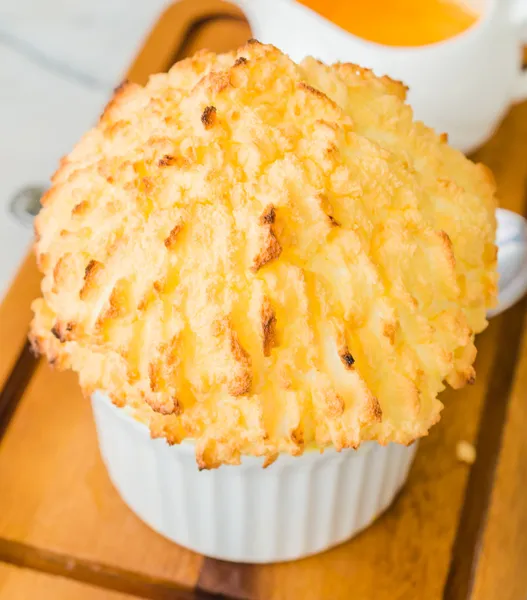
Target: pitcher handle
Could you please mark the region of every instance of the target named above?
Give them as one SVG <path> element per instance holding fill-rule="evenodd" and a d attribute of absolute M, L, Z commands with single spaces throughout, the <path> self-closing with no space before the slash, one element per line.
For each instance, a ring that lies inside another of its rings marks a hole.
<path fill-rule="evenodd" d="M 518 33 L 518 39 L 520 44 L 527 45 L 527 2 L 524 0 L 516 0 L 513 5 L 512 16 L 513 24 Z M 513 101 L 518 102 L 527 99 L 527 69 L 519 72 L 513 94 Z"/>
<path fill-rule="evenodd" d="M 488 318 L 493 317 L 509 308 L 519 300 L 527 291 L 527 221 L 520 215 L 504 209 L 497 209 L 497 215 L 498 227 L 496 241 L 498 249 L 499 294 L 497 306 L 488 312 Z"/>

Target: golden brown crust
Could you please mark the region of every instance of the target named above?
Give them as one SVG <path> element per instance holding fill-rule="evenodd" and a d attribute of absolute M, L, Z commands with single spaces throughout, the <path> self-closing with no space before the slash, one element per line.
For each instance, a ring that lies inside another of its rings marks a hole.
<path fill-rule="evenodd" d="M 206 106 L 201 116 L 201 121 L 205 129 L 209 129 L 213 127 L 216 121 L 216 111 L 217 113 L 216 107 L 212 106 Z"/>
<path fill-rule="evenodd" d="M 334 419 L 343 415 L 345 409 L 345 405 L 343 400 L 338 394 L 331 390 L 325 397 L 325 404 L 326 412 L 329 418 Z"/>
<path fill-rule="evenodd" d="M 259 224 L 263 226 L 266 225 L 274 225 L 276 217 L 276 212 L 275 208 L 272 204 L 268 204 L 262 213 L 259 218 Z"/>
<path fill-rule="evenodd" d="M 329 224 L 334 227 L 340 227 L 340 223 L 334 218 L 334 212 L 330 202 L 326 194 L 317 194 L 316 198 L 319 204 L 322 211 L 327 217 Z"/>
<path fill-rule="evenodd" d="M 75 328 L 75 324 L 71 322 L 65 323 L 57 321 L 51 329 L 51 333 L 62 343 L 64 343 L 73 339 L 72 333 Z"/>
<path fill-rule="evenodd" d="M 338 63 L 334 65 L 335 70 L 348 81 L 353 84 L 367 82 L 370 86 L 387 93 L 392 94 L 404 102 L 408 88 L 401 81 L 395 80 L 386 75 L 378 78 L 371 69 L 365 68 L 353 63 Z"/>
<path fill-rule="evenodd" d="M 383 334 L 389 341 L 392 346 L 395 342 L 395 338 L 397 331 L 398 327 L 398 323 L 394 321 L 388 321 L 383 324 Z"/>
<path fill-rule="evenodd" d="M 84 200 L 75 205 L 73 209 L 72 210 L 72 215 L 77 215 L 81 216 L 85 214 L 86 214 L 89 209 L 89 205 L 90 206 L 88 201 Z"/>
<path fill-rule="evenodd" d="M 178 236 L 182 228 L 182 224 L 176 224 L 171 230 L 167 238 L 165 238 L 164 243 L 166 248 L 169 249 L 173 249 L 175 245 Z"/>
<path fill-rule="evenodd" d="M 436 233 L 442 243 L 446 259 L 448 263 L 452 270 L 455 270 L 455 258 L 452 243 L 449 236 L 445 231 L 440 230 Z"/>
<path fill-rule="evenodd" d="M 42 297 L 34 302 L 30 345 L 58 368 L 74 368 L 86 394 L 99 388 L 172 445 L 193 438 L 200 469 L 238 463 L 244 453 L 264 457 L 268 466 L 283 452 L 298 456 L 308 447 L 356 448 L 363 440 L 409 444 L 438 422 L 442 405 L 437 398 L 446 382 L 456 388 L 474 382 L 475 334 L 486 328 L 486 311 L 496 298 L 495 183 L 487 168 L 474 164 L 448 146 L 445 139 L 413 119 L 402 84 L 352 64 L 327 65 L 310 58 L 297 65 L 276 49 L 253 41 L 236 52 L 219 56 L 205 50 L 150 79 L 145 87 L 127 83 L 118 90 L 97 125 L 60 164 L 35 223 L 37 260 L 43 274 Z"/>
<path fill-rule="evenodd" d="M 266 357 L 271 356 L 271 351 L 276 342 L 276 315 L 269 299 L 270 298 L 264 297 L 261 311 L 263 346 L 263 352 Z"/>
<path fill-rule="evenodd" d="M 230 395 L 235 396 L 241 396 L 249 392 L 252 384 L 252 375 L 251 368 L 252 362 L 250 356 L 242 346 L 230 320 L 226 318 L 218 321 L 213 324 L 213 335 L 227 340 L 227 345 L 235 363 L 234 369 L 229 374 L 227 382 L 227 388 Z"/>
<path fill-rule="evenodd" d="M 252 263 L 251 270 L 256 272 L 271 261 L 278 258 L 281 254 L 282 248 L 277 238 L 273 227 L 276 217 L 276 212 L 274 207 L 271 203 L 264 210 L 259 219 L 259 223 L 262 231 L 261 238 L 261 245 L 259 250 Z"/>
<path fill-rule="evenodd" d="M 344 366 L 348 370 L 353 370 L 355 362 L 355 360 L 353 356 L 346 345 L 339 350 L 339 356 Z"/>
<path fill-rule="evenodd" d="M 114 109 L 119 106 L 128 95 L 133 95 L 134 91 L 138 90 L 140 86 L 125 79 L 120 85 L 115 88 L 113 96 L 105 108 L 100 118 L 100 124 L 111 123 Z M 69 158 L 65 157 L 61 166 L 65 164 L 68 159 Z"/>
<path fill-rule="evenodd" d="M 97 285 L 97 279 L 100 274 L 104 268 L 103 264 L 95 260 L 90 260 L 85 269 L 84 283 L 79 293 L 81 299 L 85 299 L 90 292 L 90 291 L 94 291 Z"/>

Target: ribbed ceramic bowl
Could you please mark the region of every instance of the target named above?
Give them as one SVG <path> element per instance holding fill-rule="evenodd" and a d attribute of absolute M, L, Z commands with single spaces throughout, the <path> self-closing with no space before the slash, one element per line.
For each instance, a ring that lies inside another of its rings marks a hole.
<path fill-rule="evenodd" d="M 101 452 L 111 479 L 125 502 L 145 523 L 174 542 L 204 555 L 230 561 L 262 563 L 290 560 L 319 552 L 347 540 L 367 526 L 389 506 L 405 481 L 416 449 L 416 443 L 409 447 L 393 444 L 384 447 L 372 442 L 363 444 L 359 450 L 307 452 L 301 457 L 282 456 L 268 468 L 262 469 L 262 460 L 247 456 L 239 466 L 223 466 L 219 469 L 198 471 L 192 442 L 170 447 L 163 439 L 151 439 L 148 428 L 111 403 L 104 394 L 94 393 L 92 402 Z"/>

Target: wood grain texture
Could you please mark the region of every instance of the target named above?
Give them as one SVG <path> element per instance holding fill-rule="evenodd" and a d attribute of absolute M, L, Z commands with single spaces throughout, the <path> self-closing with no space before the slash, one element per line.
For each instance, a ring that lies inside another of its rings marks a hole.
<path fill-rule="evenodd" d="M 56 577 L 0 563 L 0 598 L 7 600 L 59 600 L 63 599 L 80 600 L 133 600 L 133 596 L 126 594 L 105 590 L 88 585 L 84 585 L 61 577 Z"/>
<path fill-rule="evenodd" d="M 150 33 L 127 75 L 127 79 L 144 84 L 150 74 L 165 71 L 177 60 L 189 55 L 189 51 L 205 48 L 218 52 L 232 49 L 238 42 L 243 43 L 243 38 L 248 30 L 243 13 L 235 5 L 219 0 L 180 0 L 167 8 Z M 204 31 L 200 25 L 207 25 Z"/>
<path fill-rule="evenodd" d="M 488 524 L 482 536 L 479 562 L 474 578 L 472 599 L 477 600 L 514 600 L 527 598 L 527 571 L 525 567 L 527 554 L 527 504 L 525 496 L 527 487 L 527 322 L 524 322 L 523 342 L 517 367 L 503 435 L 503 441 L 488 516 Z M 497 404 L 503 399 L 498 396 L 493 399 Z"/>
<path fill-rule="evenodd" d="M 31 252 L 24 263 L 0 309 L 1 338 L 11 340 L 0 352 L 0 383 L 4 391 L 0 401 L 0 427 L 10 422 L 20 397 L 24 395 L 24 405 L 11 423 L 9 433 L 0 448 L 0 504 L 10 510 L 0 509 L 5 519 L 0 531 L 0 559 L 85 581 L 94 581 L 102 587 L 133 590 L 148 598 L 210 598 L 209 593 L 193 591 L 202 558 L 177 547 L 153 533 L 135 518 L 122 503 L 111 486 L 99 457 L 88 402 L 81 398 L 74 375 L 54 373 L 41 363 L 29 389 L 25 388 L 37 364 L 27 352 L 26 335 L 31 316 L 30 301 L 39 294 L 40 278 Z M 127 75 L 128 79 L 144 84 L 150 74 L 168 69 L 176 58 L 205 45 L 218 52 L 229 49 L 233 42 L 242 43 L 249 37 L 248 28 L 238 9 L 213 0 L 197 3 L 192 0 L 185 0 L 168 8 L 153 30 Z M 18 467 L 9 459 L 13 448 L 19 458 Z M 29 413 L 37 417 L 32 426 L 25 421 Z M 54 417 L 62 411 L 61 406 L 67 407 L 63 419 Z M 78 459 L 85 463 L 79 470 Z"/>
<path fill-rule="evenodd" d="M 443 396 L 445 407 L 442 422 L 422 441 L 408 483 L 392 507 L 377 522 L 353 540 L 323 554 L 297 562 L 263 566 L 231 564 L 202 557 L 178 547 L 148 529 L 126 507 L 112 487 L 99 456 L 89 404 L 81 396 L 73 373 L 58 374 L 40 362 L 26 390 L 33 363 L 22 351 L 30 315 L 28 305 L 38 289 L 38 276 L 33 259 L 29 256 L 0 310 L 0 333 L 13 343 L 0 353 L 0 385 L 9 381 L 8 426 L 0 443 L 0 561 L 26 566 L 14 575 L 11 566 L 0 569 L 0 599 L 26 598 L 28 589 L 42 585 L 42 598 L 125 598 L 124 591 L 144 598 L 182 600 L 225 598 L 240 600 L 351 600 L 437 599 L 516 600 L 527 595 L 527 571 L 523 566 L 527 542 L 527 504 L 523 499 L 527 478 L 524 404 L 527 394 L 527 334 L 524 304 L 497 318 L 478 340 L 477 383 L 461 392 L 447 391 Z M 249 32 L 238 9 L 216 0 L 184 0 L 171 6 L 157 23 L 127 77 L 143 84 L 150 73 L 168 69 L 174 61 L 204 46 L 219 52 L 243 43 Z M 474 156 L 495 171 L 502 206 L 520 212 L 524 210 L 527 175 L 527 103 L 513 108 L 495 137 Z M 472 468 L 456 460 L 456 445 L 461 439 L 478 444 L 478 459 Z M 473 509 L 475 520 L 466 519 Z"/>
<path fill-rule="evenodd" d="M 218 596 L 204 592 L 198 594 L 194 588 L 182 586 L 172 581 L 156 577 L 147 576 L 143 573 L 131 571 L 119 567 L 62 554 L 16 541 L 0 538 L 0 561 L 17 566 L 71 579 L 108 590 L 116 591 L 151 600 L 218 600 Z"/>
<path fill-rule="evenodd" d="M 30 304 L 40 293 L 40 276 L 36 267 L 36 261 L 31 251 L 22 264 L 9 290 L 0 305 L 0 390 L 3 388 L 27 340 L 27 329 L 32 316 Z"/>
<path fill-rule="evenodd" d="M 141 50 L 128 71 L 126 79 L 144 84 L 150 74 L 167 70 L 174 62 L 202 48 L 208 48 L 217 52 L 224 52 L 245 42 L 250 36 L 250 30 L 241 11 L 233 5 L 219 0 L 182 0 L 171 5 L 165 10 L 148 36 Z M 12 373 L 16 363 L 24 352 L 29 324 L 32 317 L 30 304 L 40 293 L 40 275 L 36 267 L 36 259 L 30 250 L 0 306 L 0 338 L 2 342 L 0 353 L 0 390 L 4 388 L 9 375 L 16 385 L 14 390 L 12 385 L 0 400 L 0 432 L 15 409 L 18 398 L 17 394 L 24 388 L 24 379 L 32 376 L 24 355 L 17 371 Z"/>
<path fill-rule="evenodd" d="M 210 591 L 263 600 L 284 600 L 294 595 L 308 600 L 322 598 L 346 599 L 352 597 L 377 600 L 399 598 L 442 598 L 451 567 L 452 552 L 465 500 L 470 467 L 457 461 L 455 450 L 458 441 L 463 440 L 476 444 L 483 409 L 488 398 L 489 388 L 506 405 L 508 382 L 501 379 L 490 388 L 498 369 L 505 368 L 512 377 L 515 358 L 511 334 L 520 343 L 523 307 L 517 307 L 514 312 L 497 317 L 477 341 L 479 351 L 476 366 L 478 377 L 476 385 L 457 392 L 448 389 L 441 397 L 446 407 L 440 424 L 432 429 L 430 436 L 422 441 L 406 487 L 392 508 L 374 525 L 355 539 L 319 556 L 288 564 L 260 566 L 236 565 L 230 568 L 224 563 L 208 559 L 204 562 L 199 581 L 200 586 Z M 519 212 L 524 212 L 527 175 L 527 103 L 514 108 L 503 122 L 495 137 L 472 158 L 484 162 L 495 172 L 501 206 Z M 457 552 L 466 558 L 469 572 L 464 568 L 465 583 L 469 587 L 470 569 L 477 552 L 478 536 L 464 539 L 458 545 Z M 500 423 L 496 421 L 489 429 L 498 445 L 486 460 L 498 460 Z M 467 599 L 458 586 L 451 589 L 449 598 Z M 477 467 L 485 473 L 491 465 L 482 462 L 483 452 Z M 486 517 L 483 503 L 477 517 Z"/>
<path fill-rule="evenodd" d="M 478 379 L 475 385 L 457 393 L 450 390 L 443 397 L 446 406 L 441 424 L 432 429 L 429 437 L 422 440 L 407 485 L 391 508 L 368 529 L 349 542 L 320 555 L 291 563 L 257 566 L 236 565 L 229 570 L 224 563 L 206 559 L 200 576 L 199 585 L 210 591 L 261 600 L 287 600 L 293 596 L 305 600 L 357 598 L 361 600 L 426 599 L 440 599 L 449 567 L 451 551 L 466 483 L 470 468 L 456 460 L 456 445 L 459 440 L 474 441 L 477 432 L 479 417 L 497 348 L 500 323 L 499 317 L 479 339 L 480 352 L 477 363 Z"/>
<path fill-rule="evenodd" d="M 251 32 L 247 22 L 243 19 L 232 16 L 220 15 L 214 17 L 207 17 L 197 22 L 189 31 L 184 43 L 176 56 L 176 60 L 192 55 L 202 48 L 206 48 L 218 53 L 227 52 L 244 44 L 251 36 Z"/>
<path fill-rule="evenodd" d="M 56 373 L 45 363 L 41 362 L 3 439 L 0 454 L 0 479 L 2 486 L 0 497 L 0 537 L 21 542 L 80 559 L 101 563 L 169 581 L 191 588 L 196 583 L 202 558 L 173 544 L 150 530 L 125 506 L 111 484 L 99 454 L 94 426 L 89 402 L 82 397 L 74 373 Z"/>
<path fill-rule="evenodd" d="M 487 388 L 482 417 L 476 443 L 477 459 L 471 470 L 455 542 L 453 547 L 451 564 L 444 592 L 445 600 L 471 597 L 474 574 L 478 570 L 482 535 L 488 523 L 488 509 L 495 480 L 508 404 L 522 336 L 527 303 L 523 301 L 502 316 L 502 325 L 497 343 L 500 350 L 497 354 Z M 513 520 L 514 512 L 507 517 Z"/>
<path fill-rule="evenodd" d="M 26 341 L 15 364 L 4 385 L 0 390 L 0 441 L 3 436 L 30 380 L 33 374 L 37 364 L 37 360 L 34 356 L 30 348 L 29 342 Z"/>

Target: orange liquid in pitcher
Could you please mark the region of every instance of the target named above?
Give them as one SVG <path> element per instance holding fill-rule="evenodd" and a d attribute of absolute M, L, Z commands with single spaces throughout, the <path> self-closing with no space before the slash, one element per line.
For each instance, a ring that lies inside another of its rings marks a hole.
<path fill-rule="evenodd" d="M 302 4 L 355 35 L 367 40 L 390 46 L 419 46 L 438 42 L 452 37 L 466 30 L 477 21 L 478 15 L 462 4 L 452 0 L 297 0 Z"/>

